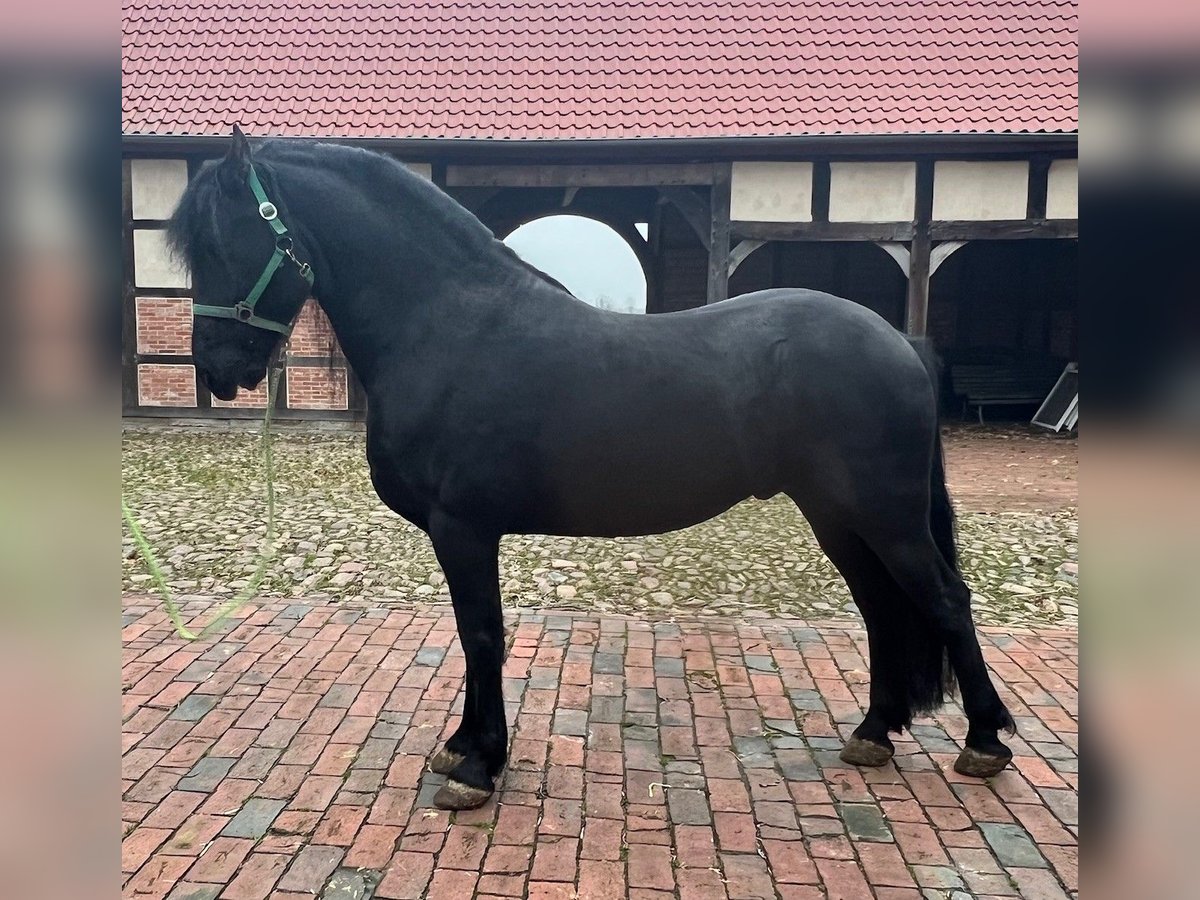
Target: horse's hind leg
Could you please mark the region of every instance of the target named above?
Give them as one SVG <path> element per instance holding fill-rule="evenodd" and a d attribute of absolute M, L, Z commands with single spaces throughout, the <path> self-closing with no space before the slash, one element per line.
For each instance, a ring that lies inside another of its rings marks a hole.
<path fill-rule="evenodd" d="M 849 529 L 814 516 L 812 524 L 821 547 L 845 579 L 866 624 L 870 659 L 869 707 L 866 714 L 843 749 L 841 759 L 855 765 L 882 766 L 892 758 L 895 749 L 888 734 L 900 732 L 911 723 L 914 707 L 928 707 L 931 696 L 940 696 L 943 651 L 928 625 L 870 548 Z"/>
<path fill-rule="evenodd" d="M 467 809 L 482 805 L 494 793 L 494 780 L 507 758 L 507 726 L 502 696 L 503 628 L 498 577 L 498 536 L 484 535 L 471 526 L 440 514 L 431 516 L 429 532 L 438 559 L 446 576 L 467 664 L 467 686 L 462 725 L 441 752 L 434 757 L 433 766 L 448 775 L 447 783 L 433 799 L 436 806 L 446 809 Z"/>
<path fill-rule="evenodd" d="M 943 555 L 926 527 L 902 529 L 896 527 L 899 523 L 893 520 L 887 532 L 868 537 L 868 543 L 903 590 L 940 634 L 960 686 L 963 704 L 969 723 L 964 749 L 955 764 L 956 772 L 977 777 L 989 777 L 1002 771 L 1012 759 L 1012 752 L 999 740 L 998 732 L 1003 729 L 1010 733 L 1015 731 L 1014 723 L 990 679 L 971 617 L 969 588 Z"/>

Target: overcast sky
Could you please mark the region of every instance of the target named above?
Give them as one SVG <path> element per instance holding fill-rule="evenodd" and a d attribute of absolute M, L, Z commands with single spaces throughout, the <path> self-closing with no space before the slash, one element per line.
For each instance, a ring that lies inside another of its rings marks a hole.
<path fill-rule="evenodd" d="M 542 218 L 519 228 L 505 240 L 520 256 L 566 285 L 575 295 L 596 305 L 628 312 L 645 312 L 645 280 L 636 256 L 623 239 L 605 225 L 582 217 L 562 215 Z"/>

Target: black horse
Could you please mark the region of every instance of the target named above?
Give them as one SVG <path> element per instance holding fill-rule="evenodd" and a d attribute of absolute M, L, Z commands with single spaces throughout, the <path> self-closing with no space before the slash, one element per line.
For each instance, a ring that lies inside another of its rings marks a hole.
<path fill-rule="evenodd" d="M 957 676 L 970 725 L 957 771 L 984 777 L 1001 772 L 1012 756 L 997 734 L 1015 726 L 991 682 L 972 624 L 969 590 L 958 572 L 952 510 L 945 486 L 932 364 L 881 317 L 853 302 L 805 289 L 772 289 L 685 312 L 643 316 L 595 310 L 525 263 L 444 192 L 387 157 L 339 145 L 293 141 L 265 143 L 254 152 L 236 128 L 229 154 L 203 168 L 191 182 L 169 227 L 173 244 L 190 269 L 198 307 L 192 348 L 201 379 L 222 400 L 260 383 L 289 323 L 313 289 L 367 395 L 367 453 L 374 487 L 387 506 L 429 534 L 448 583 L 467 664 L 462 724 L 430 764 L 450 777 L 434 802 L 445 808 L 470 808 L 486 801 L 508 752 L 500 673 L 504 651 L 497 559 L 500 536 L 509 533 L 616 536 L 662 532 L 698 523 L 747 498 L 788 494 L 804 512 L 825 551 L 847 581 L 867 626 L 871 667 L 870 708 L 841 754 L 848 763 L 879 766 L 892 758 L 891 732 L 900 732 L 916 713 L 934 709 Z M 239 309 L 256 290 L 257 308 Z"/>

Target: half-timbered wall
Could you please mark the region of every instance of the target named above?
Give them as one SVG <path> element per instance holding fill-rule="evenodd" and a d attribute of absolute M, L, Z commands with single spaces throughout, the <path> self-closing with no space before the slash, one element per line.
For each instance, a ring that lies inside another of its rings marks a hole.
<path fill-rule="evenodd" d="M 1074 268 L 1078 234 L 1077 160 L 1029 156 L 1005 159 L 863 158 L 850 159 L 755 160 L 626 165 L 616 161 L 598 165 L 458 165 L 451 161 L 407 165 L 446 189 L 501 236 L 526 220 L 552 213 L 585 215 L 608 223 L 631 244 L 647 276 L 647 313 L 673 312 L 768 287 L 807 287 L 845 296 L 874 310 L 900 329 L 932 336 L 950 358 L 999 350 L 1067 359 L 1075 356 L 1078 333 Z M 199 384 L 191 357 L 191 301 L 187 277 L 168 253 L 163 238 L 164 223 L 198 164 L 195 158 L 133 158 L 125 161 L 125 412 L 134 415 L 204 415 L 231 417 L 259 415 L 266 391 L 243 392 L 230 404 L 215 399 Z M 286 379 L 280 405 L 283 416 L 335 418 L 352 415 L 365 401 L 312 301 L 296 323 L 287 351 Z M 634 225 L 648 222 L 649 236 L 643 239 Z"/>
<path fill-rule="evenodd" d="M 266 383 L 254 391 L 242 391 L 229 403 L 212 396 L 200 383 L 191 354 L 192 316 L 188 275 L 166 247 L 165 226 L 197 162 L 181 159 L 127 159 L 123 175 L 126 236 L 123 361 L 123 407 L 126 415 L 153 416 L 217 415 L 223 417 L 258 416 L 267 405 Z M 285 417 L 346 417 L 363 404 L 360 393 L 333 341 L 327 321 L 315 302 L 309 300 L 298 318 L 286 350 L 286 363 L 278 410 Z"/>

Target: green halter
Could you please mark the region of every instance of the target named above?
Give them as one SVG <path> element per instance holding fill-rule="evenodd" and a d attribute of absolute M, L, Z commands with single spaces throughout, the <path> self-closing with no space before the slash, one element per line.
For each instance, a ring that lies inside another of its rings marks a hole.
<path fill-rule="evenodd" d="M 258 279 L 245 298 L 232 307 L 204 305 L 193 305 L 193 315 L 235 319 L 248 325 L 288 335 L 292 327 L 290 323 L 282 323 L 256 315 L 254 309 L 285 257 L 296 265 L 300 274 L 311 288 L 314 282 L 314 274 L 310 265 L 297 259 L 293 252 L 293 242 L 286 227 L 278 217 L 278 209 L 267 197 L 254 167 L 250 165 L 248 175 L 249 185 L 258 203 L 258 214 L 270 225 L 276 236 L 274 252 Z"/>

